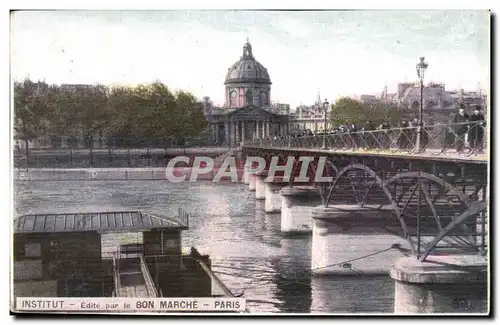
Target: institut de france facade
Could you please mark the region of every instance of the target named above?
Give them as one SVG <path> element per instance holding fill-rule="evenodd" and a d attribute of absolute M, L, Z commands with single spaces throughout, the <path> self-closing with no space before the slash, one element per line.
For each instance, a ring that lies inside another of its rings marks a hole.
<path fill-rule="evenodd" d="M 271 111 L 271 81 L 267 69 L 254 58 L 252 51 L 252 47 L 248 40 L 243 47 L 242 57 L 228 69 L 225 81 L 225 99 L 223 107 L 212 107 L 208 102 L 204 102 L 204 111 L 206 118 L 210 125 L 212 141 L 217 144 L 233 146 L 239 146 L 241 142 L 252 139 L 263 139 L 288 134 L 288 115 L 282 115 Z"/>

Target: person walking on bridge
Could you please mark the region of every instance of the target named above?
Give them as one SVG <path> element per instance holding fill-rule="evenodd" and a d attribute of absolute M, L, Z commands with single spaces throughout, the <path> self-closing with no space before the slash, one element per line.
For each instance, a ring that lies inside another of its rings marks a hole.
<path fill-rule="evenodd" d="M 399 136 L 397 141 L 399 149 L 408 149 L 410 140 L 410 131 L 412 130 L 408 130 L 409 124 L 406 120 L 402 120 L 400 124 L 400 131 Z"/>
<path fill-rule="evenodd" d="M 478 150 L 482 152 L 483 147 L 484 129 L 485 122 L 484 115 L 480 112 L 481 108 L 477 106 L 474 109 L 473 113 L 470 117 L 471 122 L 470 127 L 468 134 L 468 138 L 470 146 L 474 150 Z"/>
<path fill-rule="evenodd" d="M 457 124 L 454 131 L 455 135 L 455 143 L 457 152 L 462 152 L 465 142 L 465 136 L 467 133 L 468 127 L 467 123 L 469 120 L 469 115 L 465 112 L 465 108 L 463 104 L 461 104 L 459 108 L 459 112 L 455 116 L 453 120 L 453 124 Z"/>

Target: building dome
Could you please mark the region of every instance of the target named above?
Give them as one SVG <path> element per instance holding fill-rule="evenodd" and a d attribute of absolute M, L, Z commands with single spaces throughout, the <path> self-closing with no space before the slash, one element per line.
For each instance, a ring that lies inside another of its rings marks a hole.
<path fill-rule="evenodd" d="M 423 94 L 424 102 L 424 110 L 429 109 L 454 109 L 454 100 L 452 96 L 445 90 L 444 86 L 436 84 L 430 84 L 424 88 Z M 420 86 L 416 86 L 409 87 L 405 90 L 402 99 L 403 104 L 411 109 L 417 109 L 420 105 Z"/>
<path fill-rule="evenodd" d="M 267 69 L 255 59 L 252 53 L 252 49 L 251 45 L 248 40 L 243 47 L 243 54 L 239 61 L 233 64 L 228 70 L 225 81 L 224 85 L 237 84 L 247 83 L 258 84 L 265 84 L 270 85 L 271 81 Z"/>

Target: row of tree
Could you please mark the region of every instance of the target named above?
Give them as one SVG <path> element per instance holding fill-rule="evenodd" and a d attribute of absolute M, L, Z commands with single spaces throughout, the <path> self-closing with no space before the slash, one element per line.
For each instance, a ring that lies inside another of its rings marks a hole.
<path fill-rule="evenodd" d="M 337 100 L 332 106 L 330 110 L 330 125 L 334 126 L 347 125 L 353 124 L 357 126 L 361 126 L 366 124 L 369 120 L 375 127 L 383 123 L 389 123 L 392 125 L 398 125 L 404 117 L 408 117 L 410 112 L 406 112 L 394 104 L 377 101 L 369 102 L 364 102 L 346 97 L 344 97 Z"/>
<path fill-rule="evenodd" d="M 106 137 L 128 137 L 132 136 L 146 139 L 157 138 L 166 138 L 174 136 L 188 137 L 200 135 L 206 128 L 206 121 L 203 114 L 203 106 L 191 93 L 183 91 L 172 92 L 167 86 L 159 82 L 133 87 L 108 87 L 101 85 L 50 85 L 44 82 L 34 82 L 27 79 L 21 82 L 14 82 L 14 128 L 16 138 L 28 141 L 40 136 L 80 136 L 87 137 L 99 135 Z"/>
<path fill-rule="evenodd" d="M 176 137 L 192 137 L 202 134 L 207 125 L 203 112 L 203 106 L 192 94 L 182 91 L 173 92 L 165 85 L 159 82 L 133 87 L 108 87 L 101 85 L 50 85 L 42 81 L 35 82 L 28 79 L 14 83 L 14 126 L 16 138 L 27 141 L 42 136 L 89 137 L 93 136 L 153 139 Z M 397 106 L 379 102 L 370 102 L 366 103 L 345 97 L 338 100 L 332 105 L 330 112 L 330 121 L 332 126 L 347 125 L 353 124 L 358 126 L 363 125 L 369 120 L 374 126 L 386 122 L 396 125 L 400 122 L 404 115 Z"/>

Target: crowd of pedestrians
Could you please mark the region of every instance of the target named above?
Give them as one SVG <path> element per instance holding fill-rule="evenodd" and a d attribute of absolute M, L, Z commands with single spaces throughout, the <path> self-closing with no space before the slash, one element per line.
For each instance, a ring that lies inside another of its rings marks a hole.
<path fill-rule="evenodd" d="M 445 148 L 455 147 L 458 152 L 462 152 L 467 143 L 471 149 L 481 151 L 483 150 L 484 131 L 485 121 L 484 115 L 480 106 L 472 107 L 472 115 L 468 113 L 464 105 L 460 105 L 458 113 L 454 116 L 453 123 L 456 126 L 451 130 L 446 130 L 445 143 Z"/>
<path fill-rule="evenodd" d="M 354 133 L 362 131 L 369 131 L 394 129 L 398 130 L 395 138 L 393 132 L 390 136 L 388 132 L 377 132 L 372 136 L 364 136 L 355 134 L 349 137 L 352 141 L 356 141 L 357 145 L 368 147 L 376 146 L 389 149 L 393 145 L 392 141 L 396 142 L 398 148 L 403 149 L 411 149 L 416 148 L 419 120 L 415 118 L 411 120 L 402 119 L 397 126 L 387 122 L 376 126 L 369 120 L 363 125 L 356 125 L 352 124 L 333 127 L 325 132 L 330 135 Z M 483 146 L 485 119 L 480 106 L 476 106 L 469 108 L 472 114 L 468 114 L 465 106 L 461 105 L 457 113 L 450 122 L 453 126 L 445 128 L 443 144 L 446 150 L 454 148 L 458 152 L 462 152 L 467 145 L 471 150 L 483 151 Z M 294 132 L 288 135 L 276 135 L 269 139 L 282 140 L 305 137 L 324 136 L 324 130 L 316 131 L 308 129 Z M 429 134 L 433 130 L 424 123 L 422 134 L 420 141 L 420 148 L 425 149 L 429 143 Z"/>

